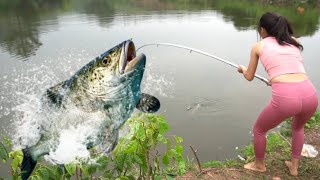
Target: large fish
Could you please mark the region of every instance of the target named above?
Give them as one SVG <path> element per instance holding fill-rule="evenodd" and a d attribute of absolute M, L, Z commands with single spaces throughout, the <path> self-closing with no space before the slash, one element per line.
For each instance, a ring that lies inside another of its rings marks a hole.
<path fill-rule="evenodd" d="M 89 122 L 96 130 L 87 134 L 88 135 L 82 139 L 88 149 L 94 146 L 101 145 L 106 149 L 103 150 L 107 153 L 112 151 L 117 143 L 118 139 L 118 132 L 120 128 L 131 115 L 135 108 L 145 112 L 154 113 L 160 108 L 160 103 L 158 99 L 153 96 L 146 94 L 140 92 L 140 85 L 143 77 L 146 61 L 145 55 L 141 54 L 136 56 L 135 48 L 134 44 L 131 40 L 127 40 L 109 50 L 90 62 L 74 74 L 71 78 L 48 89 L 42 98 L 42 106 L 38 113 L 38 118 L 45 118 L 45 123 L 39 124 L 39 139 L 34 143 L 29 145 L 23 149 L 24 156 L 21 169 L 23 180 L 28 178 L 32 172 L 39 157 L 51 153 L 59 143 L 59 132 L 71 125 L 77 125 Z M 77 112 L 72 114 L 71 112 Z"/>

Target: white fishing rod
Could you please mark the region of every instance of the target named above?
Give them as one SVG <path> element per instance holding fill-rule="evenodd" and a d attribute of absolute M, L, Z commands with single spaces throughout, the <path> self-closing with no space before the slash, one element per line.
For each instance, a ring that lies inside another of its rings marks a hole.
<path fill-rule="evenodd" d="M 168 43 L 151 43 L 149 44 L 145 44 L 138 48 L 137 49 L 136 51 L 138 51 L 142 48 L 148 46 L 168 46 L 180 48 L 188 50 L 189 50 L 191 54 L 191 52 L 195 52 L 206 56 L 209 57 L 213 58 L 224 63 L 234 67 L 237 68 L 238 68 L 238 65 L 221 58 L 216 56 L 199 50 L 192 48 L 180 45 Z M 269 85 L 269 80 L 259 75 L 255 74 L 255 77 L 264 82 L 268 85 Z"/>

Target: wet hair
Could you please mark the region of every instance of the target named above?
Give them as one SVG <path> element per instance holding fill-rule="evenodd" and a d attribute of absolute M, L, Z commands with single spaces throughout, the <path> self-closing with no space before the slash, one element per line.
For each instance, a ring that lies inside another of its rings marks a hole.
<path fill-rule="evenodd" d="M 293 30 L 290 24 L 286 18 L 282 16 L 275 13 L 269 12 L 267 12 L 261 16 L 258 27 L 259 32 L 260 31 L 262 27 L 266 30 L 269 35 L 275 37 L 277 41 L 280 45 L 289 44 L 293 45 L 300 49 L 301 50 L 303 50 L 303 46 L 292 37 L 293 35 Z"/>

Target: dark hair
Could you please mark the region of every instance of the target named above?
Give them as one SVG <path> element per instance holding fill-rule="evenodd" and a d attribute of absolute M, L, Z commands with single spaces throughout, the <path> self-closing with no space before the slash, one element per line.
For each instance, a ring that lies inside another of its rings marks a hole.
<path fill-rule="evenodd" d="M 268 13 L 263 14 L 259 21 L 258 30 L 260 30 L 262 26 L 265 29 L 269 35 L 275 37 L 277 41 L 280 45 L 289 44 L 293 45 L 300 49 L 301 50 L 303 50 L 303 46 L 292 37 L 293 35 L 293 30 L 290 24 L 286 18 L 275 13 L 270 12 L 266 12 Z"/>

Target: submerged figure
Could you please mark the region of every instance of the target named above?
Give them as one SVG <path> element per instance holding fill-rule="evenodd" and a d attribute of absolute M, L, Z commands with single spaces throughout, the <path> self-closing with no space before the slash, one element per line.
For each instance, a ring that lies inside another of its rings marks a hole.
<path fill-rule="evenodd" d="M 48 89 L 42 98 L 42 106 L 34 118 L 41 119 L 43 123 L 39 123 L 38 132 L 39 136 L 33 143 L 24 145 L 23 150 L 24 156 L 21 169 L 23 180 L 27 179 L 31 174 L 35 166 L 38 159 L 42 156 L 56 152 L 60 142 L 61 131 L 68 131 L 72 128 L 77 128 L 81 131 L 85 131 L 80 127 L 92 127 L 85 134 L 77 139 L 81 143 L 88 149 L 101 144 L 105 153 L 111 152 L 114 148 L 118 141 L 118 132 L 121 127 L 131 115 L 135 108 L 145 112 L 154 113 L 160 108 L 160 103 L 158 99 L 150 95 L 139 92 L 147 58 L 143 54 L 136 56 L 135 48 L 133 42 L 128 40 L 109 50 L 92 61 L 75 73 L 71 78 L 53 87 Z M 21 137 L 22 139 L 27 137 Z"/>
<path fill-rule="evenodd" d="M 262 172 L 266 172 L 266 167 L 264 162 L 266 147 L 266 133 L 271 129 L 277 126 L 286 119 L 292 117 L 292 157 L 291 161 L 285 161 L 286 166 L 288 167 L 291 175 L 298 176 L 298 166 L 304 142 L 304 124 L 310 119 L 317 109 L 318 103 L 317 93 L 315 88 L 309 79 L 304 68 L 301 53 L 303 47 L 293 35 L 293 30 L 286 18 L 275 13 L 267 12 L 260 19 L 258 30 L 259 34 L 263 39 L 254 45 L 251 51 L 250 61 L 247 69 L 244 65 L 239 65 L 238 72 L 242 73 L 247 80 L 251 81 L 254 77 L 259 60 L 263 65 L 269 77 L 270 84 L 272 88 L 272 99 L 260 114 L 255 123 L 253 128 L 254 138 L 254 145 L 255 161 L 244 165 L 245 170 L 246 169 Z"/>

